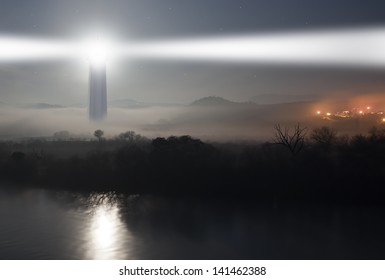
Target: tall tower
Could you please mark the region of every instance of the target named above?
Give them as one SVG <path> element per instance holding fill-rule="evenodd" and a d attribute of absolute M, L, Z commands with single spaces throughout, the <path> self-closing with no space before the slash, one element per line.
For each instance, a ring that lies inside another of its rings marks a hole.
<path fill-rule="evenodd" d="M 106 42 L 104 42 L 98 38 L 85 42 L 84 49 L 85 55 L 87 55 L 89 60 L 89 117 L 90 121 L 100 121 L 104 119 L 107 115 L 107 84 L 106 73 L 107 53 L 108 47 Z"/>
<path fill-rule="evenodd" d="M 107 115 L 107 94 L 106 71 L 106 66 L 105 62 L 96 64 L 94 63 L 90 63 L 89 80 L 89 119 L 92 121 L 100 121 L 104 119 Z"/>

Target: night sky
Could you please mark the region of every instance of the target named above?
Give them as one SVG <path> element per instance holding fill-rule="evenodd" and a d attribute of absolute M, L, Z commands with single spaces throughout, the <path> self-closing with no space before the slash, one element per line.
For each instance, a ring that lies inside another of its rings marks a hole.
<path fill-rule="evenodd" d="M 330 29 L 341 27 L 385 26 L 385 3 L 381 1 L 366 1 L 272 0 L 239 1 L 217 0 L 82 0 L 78 1 L 72 0 L 63 1 L 55 0 L 22 0 L 18 1 L 0 0 L 0 34 L 8 35 L 71 40 L 81 39 L 94 32 L 102 32 L 122 42 L 139 40 L 168 39 L 248 33 L 261 33 L 283 31 Z M 385 90 L 384 70 L 379 69 L 308 67 L 296 67 L 260 64 L 247 65 L 237 64 L 219 64 L 204 62 L 157 61 L 134 59 L 128 59 L 108 66 L 108 96 L 109 100 L 130 99 L 152 102 L 177 103 L 188 103 L 205 96 L 219 96 L 236 101 L 248 101 L 254 96 L 262 94 L 312 95 L 327 96 L 339 93 L 354 94 L 379 93 Z M 56 61 L 36 63 L 0 63 L 0 102 L 11 103 L 34 103 L 43 102 L 66 105 L 87 103 L 88 93 L 88 78 L 87 65 L 82 61 Z"/>

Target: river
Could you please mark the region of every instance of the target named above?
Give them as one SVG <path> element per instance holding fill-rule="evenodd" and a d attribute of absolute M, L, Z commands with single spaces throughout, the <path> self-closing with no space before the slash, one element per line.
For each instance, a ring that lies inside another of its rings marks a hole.
<path fill-rule="evenodd" d="M 333 206 L 302 204 L 257 203 L 250 200 L 241 204 L 235 200 L 218 201 L 214 199 L 194 198 L 172 198 L 145 196 L 131 196 L 96 193 L 86 194 L 30 188 L 0 188 L 0 259 L 249 259 L 385 259 L 385 208 L 377 206 Z"/>

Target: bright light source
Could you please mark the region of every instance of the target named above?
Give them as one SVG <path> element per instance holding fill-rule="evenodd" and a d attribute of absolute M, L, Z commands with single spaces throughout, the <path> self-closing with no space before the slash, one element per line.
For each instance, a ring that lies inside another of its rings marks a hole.
<path fill-rule="evenodd" d="M 318 111 L 316 112 L 318 116 L 319 115 L 321 114 L 321 111 Z"/>
<path fill-rule="evenodd" d="M 382 122 L 385 122 L 385 118 L 384 119 L 383 117 Z"/>
<path fill-rule="evenodd" d="M 325 114 L 328 116 L 331 116 L 331 113 L 329 112 Z"/>
<path fill-rule="evenodd" d="M 367 110 L 370 110 L 372 108 L 369 106 L 367 106 Z"/>
<path fill-rule="evenodd" d="M 360 109 L 359 114 L 363 114 L 363 111 L 361 110 Z"/>
<path fill-rule="evenodd" d="M 105 64 L 108 58 L 108 56 L 111 50 L 111 44 L 101 39 L 97 38 L 98 39 L 94 39 L 86 41 L 83 47 L 83 50 L 84 54 L 88 59 L 90 63 L 93 67 L 103 67 Z"/>

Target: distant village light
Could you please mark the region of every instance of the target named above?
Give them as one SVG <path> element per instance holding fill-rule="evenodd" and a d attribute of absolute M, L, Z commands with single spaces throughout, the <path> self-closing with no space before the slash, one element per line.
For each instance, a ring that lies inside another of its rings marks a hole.
<path fill-rule="evenodd" d="M 373 111 L 373 107 L 371 106 L 366 106 L 362 108 L 352 108 L 351 110 L 337 111 L 332 112 L 332 111 L 327 112 L 323 113 L 319 110 L 317 110 L 315 114 L 323 116 L 322 118 L 326 120 L 332 120 L 334 121 L 341 120 L 358 119 L 356 118 L 362 119 L 366 119 L 372 121 L 376 121 L 377 125 L 379 123 L 385 124 L 385 122 L 384 111 Z"/>

